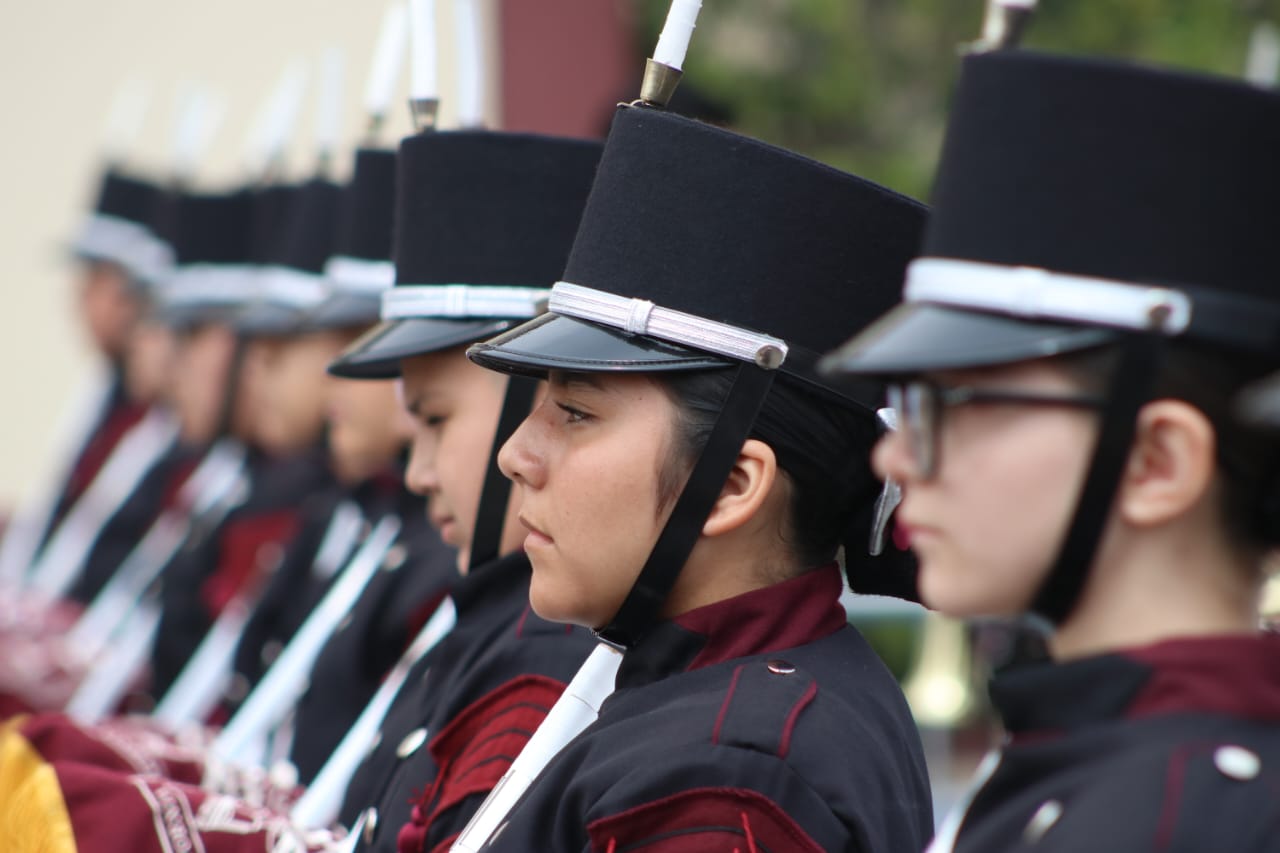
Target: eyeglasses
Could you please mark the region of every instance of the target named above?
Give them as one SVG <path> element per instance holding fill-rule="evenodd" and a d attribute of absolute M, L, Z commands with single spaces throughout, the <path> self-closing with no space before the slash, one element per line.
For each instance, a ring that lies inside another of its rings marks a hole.
<path fill-rule="evenodd" d="M 976 404 L 1007 404 L 1037 406 L 1056 406 L 1087 409 L 1102 409 L 1106 399 L 1097 395 L 1063 395 L 957 386 L 948 387 L 922 380 L 889 385 L 887 393 L 889 407 L 894 411 L 898 429 L 903 433 L 921 479 L 930 480 L 937 471 L 943 411 L 948 407 Z"/>

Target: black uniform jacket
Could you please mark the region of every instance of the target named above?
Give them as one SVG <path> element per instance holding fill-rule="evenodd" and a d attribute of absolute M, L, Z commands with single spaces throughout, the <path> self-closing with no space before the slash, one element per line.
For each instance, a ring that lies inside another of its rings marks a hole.
<path fill-rule="evenodd" d="M 262 581 L 280 566 L 288 543 L 297 533 L 307 500 L 324 492 L 333 481 L 323 446 L 291 458 L 271 458 L 252 451 L 248 460 L 249 492 L 243 501 L 210 530 L 196 524 L 181 549 L 165 568 L 160 579 L 162 615 L 152 655 L 152 696 L 158 698 L 170 687 L 225 605 L 240 592 Z"/>
<path fill-rule="evenodd" d="M 840 572 L 834 565 L 684 614 L 659 626 L 625 654 L 617 679 L 617 690 L 604 704 L 598 719 L 553 759 L 485 849 L 508 851 L 595 851 L 599 853 L 715 851 L 864 851 L 918 853 L 933 831 L 931 798 L 920 739 L 901 691 L 873 650 L 848 622 L 840 603 Z"/>
<path fill-rule="evenodd" d="M 1064 663 L 1033 663 L 1005 672 L 992 683 L 992 697 L 1003 716 L 1010 736 L 994 773 L 973 799 L 960 827 L 956 851 L 1232 851 L 1280 851 L 1280 635 L 1255 635 L 1176 639 L 1141 648 Z"/>
<path fill-rule="evenodd" d="M 173 503 L 181 486 L 195 469 L 201 458 L 201 451 L 175 444 L 169 452 L 151 468 L 99 532 L 87 556 L 81 573 L 68 592 L 67 597 L 85 605 L 89 604 L 112 578 L 115 572 L 145 536 L 161 513 Z"/>
<path fill-rule="evenodd" d="M 60 485 L 52 512 L 41 535 L 40 548 L 44 546 L 77 501 L 90 486 L 116 447 L 132 427 L 145 417 L 148 406 L 128 399 L 120 367 L 113 367 L 111 385 L 102 408 L 94 416 L 93 426 L 87 432 L 84 444 L 78 448 L 65 481 Z"/>
<path fill-rule="evenodd" d="M 443 543 L 427 519 L 423 500 L 399 487 L 394 504 L 404 522 L 399 537 L 351 610 L 322 649 L 309 676 L 308 687 L 295 710 L 290 757 L 303 784 L 309 784 L 363 710 L 420 627 L 459 580 L 455 551 Z M 369 517 L 376 522 L 380 510 L 372 509 Z"/>
<path fill-rule="evenodd" d="M 376 818 L 357 850 L 431 849 L 457 834 L 515 758 L 595 644 L 588 631 L 542 620 L 530 611 L 528 599 L 531 568 L 523 552 L 499 559 L 469 572 L 452 594 L 459 614 L 456 626 L 417 666 L 389 711 L 378 744 L 351 781 L 340 818 L 349 827 L 363 811 Z"/>

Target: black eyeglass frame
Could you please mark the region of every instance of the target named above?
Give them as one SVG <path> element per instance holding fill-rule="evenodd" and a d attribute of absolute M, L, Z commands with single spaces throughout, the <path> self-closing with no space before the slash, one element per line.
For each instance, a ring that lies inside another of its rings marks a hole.
<path fill-rule="evenodd" d="M 891 383 L 887 387 L 887 406 L 896 413 L 897 427 L 906 440 L 920 479 L 929 480 L 937 474 L 942 415 L 946 408 L 962 405 L 996 405 L 1005 404 L 1103 410 L 1107 404 L 1105 396 L 1094 394 L 1052 394 L 1013 390 L 980 388 L 971 386 L 947 386 L 921 378 L 908 381 Z"/>

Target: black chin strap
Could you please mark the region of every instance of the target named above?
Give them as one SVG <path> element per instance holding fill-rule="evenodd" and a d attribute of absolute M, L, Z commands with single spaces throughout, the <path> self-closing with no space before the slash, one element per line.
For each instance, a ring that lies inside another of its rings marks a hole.
<path fill-rule="evenodd" d="M 222 397 L 220 401 L 215 429 L 214 440 L 232 435 L 237 399 L 241 385 L 241 375 L 246 356 L 248 343 L 244 335 L 236 334 L 235 340 Z M 245 437 L 233 436 L 245 444 L 249 444 L 249 439 Z"/>
<path fill-rule="evenodd" d="M 598 638 L 614 646 L 624 648 L 631 646 L 657 621 L 660 610 L 698 539 L 749 434 L 774 378 L 775 371 L 744 363 L 737 368 L 736 376 L 706 443 L 668 519 L 635 583 L 618 611 L 608 625 L 595 631 Z"/>
<path fill-rule="evenodd" d="M 498 558 L 510 491 L 512 483 L 501 471 L 498 464 L 498 452 L 531 411 L 538 384 L 538 380 L 513 374 L 509 379 L 482 489 L 472 538 L 469 568 L 473 569 Z"/>
<path fill-rule="evenodd" d="M 1125 470 L 1136 429 L 1138 412 L 1150 398 L 1151 390 L 1162 360 L 1164 341 L 1154 333 L 1132 337 L 1121 345 L 1120 357 L 1112 375 L 1101 422 L 1098 439 L 1071 523 L 1052 569 L 1036 594 L 1031 610 L 1056 625 L 1061 624 L 1073 611 L 1086 582 L 1120 482 Z"/>

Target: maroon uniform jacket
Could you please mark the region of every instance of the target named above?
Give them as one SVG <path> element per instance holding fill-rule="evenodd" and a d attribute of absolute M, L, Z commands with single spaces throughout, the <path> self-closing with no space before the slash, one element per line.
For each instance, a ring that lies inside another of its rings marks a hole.
<path fill-rule="evenodd" d="M 1001 674 L 992 684 L 992 695 L 1011 735 L 995 771 L 974 797 L 960 826 L 955 850 L 988 853 L 1003 851 L 1233 851 L 1280 851 L 1280 636 L 1260 635 L 1171 640 L 1146 647 L 1064 663 L 1032 663 Z"/>
<path fill-rule="evenodd" d="M 655 853 L 799 851 L 862 851 L 919 853 L 933 831 L 931 798 L 920 740 L 902 693 L 873 650 L 847 621 L 840 603 L 840 571 L 833 566 L 683 614 L 658 626 L 625 654 L 617 679 L 617 690 L 603 705 L 598 719 L 558 754 L 517 804 L 486 850 L 570 853 Z"/>

